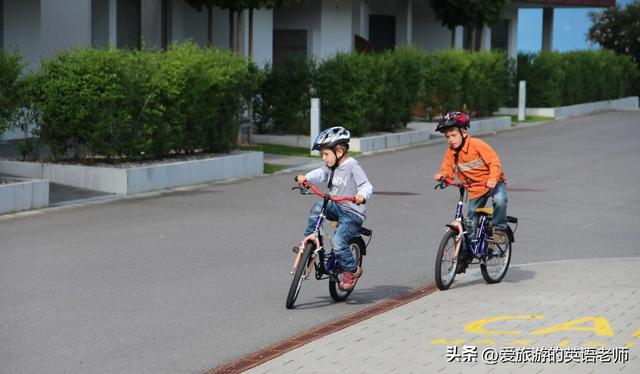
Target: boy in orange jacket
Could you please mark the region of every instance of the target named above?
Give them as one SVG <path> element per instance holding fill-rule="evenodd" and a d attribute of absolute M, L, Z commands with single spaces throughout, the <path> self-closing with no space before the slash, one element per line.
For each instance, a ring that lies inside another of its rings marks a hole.
<path fill-rule="evenodd" d="M 470 126 L 470 120 L 468 115 L 458 112 L 450 112 L 439 122 L 436 130 L 443 133 L 449 145 L 439 171 L 433 176 L 437 182 L 444 178 L 453 179 L 455 172 L 462 183 L 479 183 L 487 186 L 480 185 L 469 187 L 468 216 L 472 226 L 467 229 L 473 238 L 478 220 L 476 209 L 484 206 L 487 202 L 489 197 L 493 197 L 493 224 L 494 228 L 493 237 L 496 244 L 506 244 L 509 240 L 506 233 L 508 229 L 507 220 L 507 205 L 508 201 L 504 175 L 498 155 L 487 143 L 482 140 L 469 136 L 467 130 Z"/>

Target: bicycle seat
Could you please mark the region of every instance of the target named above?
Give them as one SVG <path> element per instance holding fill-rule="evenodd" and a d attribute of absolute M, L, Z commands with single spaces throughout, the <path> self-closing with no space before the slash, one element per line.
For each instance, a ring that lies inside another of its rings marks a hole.
<path fill-rule="evenodd" d="M 477 213 L 487 215 L 492 215 L 493 213 L 493 208 L 478 208 L 474 211 Z"/>
<path fill-rule="evenodd" d="M 373 231 L 364 227 L 361 227 L 359 231 L 359 234 L 366 236 L 371 236 L 372 232 Z"/>

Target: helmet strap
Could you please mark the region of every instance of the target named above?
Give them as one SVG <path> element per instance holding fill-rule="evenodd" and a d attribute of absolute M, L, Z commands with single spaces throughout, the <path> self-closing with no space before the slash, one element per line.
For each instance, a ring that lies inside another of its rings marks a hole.
<path fill-rule="evenodd" d="M 334 146 L 334 148 L 331 149 L 335 156 L 336 156 L 336 160 L 333 166 L 330 167 L 331 171 L 331 173 L 328 182 L 328 187 L 330 190 L 333 186 L 332 182 L 335 170 L 339 167 L 340 161 L 344 156 L 344 152 L 342 156 L 338 157 Z"/>

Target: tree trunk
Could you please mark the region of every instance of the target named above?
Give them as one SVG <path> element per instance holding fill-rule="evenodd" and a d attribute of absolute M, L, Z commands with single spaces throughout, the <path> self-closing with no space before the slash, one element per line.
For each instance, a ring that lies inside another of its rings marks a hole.
<path fill-rule="evenodd" d="M 252 59 L 253 55 L 253 8 L 249 8 L 249 28 L 248 55 L 249 59 Z"/>
<path fill-rule="evenodd" d="M 451 31 L 451 48 L 454 49 L 455 49 L 456 32 L 456 28 L 454 27 Z"/>
<path fill-rule="evenodd" d="M 213 44 L 212 38 L 213 18 L 213 13 L 212 6 L 208 4 L 207 8 L 208 12 L 208 26 L 207 30 L 208 46 L 210 48 L 212 48 Z"/>
<path fill-rule="evenodd" d="M 476 27 L 472 27 L 471 30 L 470 50 L 471 52 L 475 52 L 476 48 Z"/>
<path fill-rule="evenodd" d="M 240 38 L 241 18 L 242 12 L 238 11 L 236 13 L 236 19 L 235 30 L 236 28 L 235 37 L 235 49 L 236 53 L 240 54 L 241 36 Z"/>

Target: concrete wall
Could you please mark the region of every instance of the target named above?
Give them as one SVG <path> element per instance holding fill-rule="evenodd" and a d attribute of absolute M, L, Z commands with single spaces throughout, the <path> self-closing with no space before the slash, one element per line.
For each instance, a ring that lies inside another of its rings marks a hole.
<path fill-rule="evenodd" d="M 4 184 L 0 185 L 0 214 L 15 212 L 46 207 L 49 203 L 49 181 L 45 180 L 37 180 L 35 181 L 17 181 L 14 183 Z"/>
<path fill-rule="evenodd" d="M 46 179 L 55 183 L 117 194 L 128 194 L 202 183 L 218 180 L 260 175 L 263 173 L 263 152 L 247 152 L 232 155 L 192 161 L 162 164 L 133 168 L 93 167 L 70 165 L 9 161 L 0 160 L 0 172 L 30 178 Z"/>
<path fill-rule="evenodd" d="M 291 2 L 285 7 L 273 10 L 273 29 L 286 30 L 308 30 L 308 53 L 309 57 L 317 56 L 321 56 L 321 42 L 320 38 L 321 20 L 321 10 L 322 0 L 303 0 L 299 3 L 295 2 Z"/>
<path fill-rule="evenodd" d="M 352 7 L 351 3 L 345 2 L 338 0 L 322 0 L 321 13 L 320 40 L 320 58 L 329 58 L 340 52 L 348 52 L 352 50 L 353 44 L 352 15 L 351 17 Z"/>
<path fill-rule="evenodd" d="M 427 50 L 435 50 L 439 49 L 450 48 L 451 44 L 451 36 L 452 32 L 447 28 L 442 26 L 440 22 L 436 20 L 435 14 L 428 2 L 413 3 L 413 35 L 412 40 L 414 45 L 418 46 Z"/>
<path fill-rule="evenodd" d="M 43 0 L 41 3 L 40 15 L 41 27 L 41 57 L 49 57 L 55 54 L 55 52 L 73 48 L 91 46 L 91 0 Z"/>
<path fill-rule="evenodd" d="M 11 1 L 3 0 L 4 7 L 3 11 L 4 23 L 4 48 L 10 51 L 18 50 L 28 64 L 28 69 L 37 69 L 40 65 L 41 52 L 40 51 L 41 41 L 40 12 L 40 0 L 31 0 Z"/>
<path fill-rule="evenodd" d="M 253 61 L 262 66 L 272 61 L 273 53 L 273 10 L 269 9 L 259 9 L 254 10 L 253 23 Z"/>

